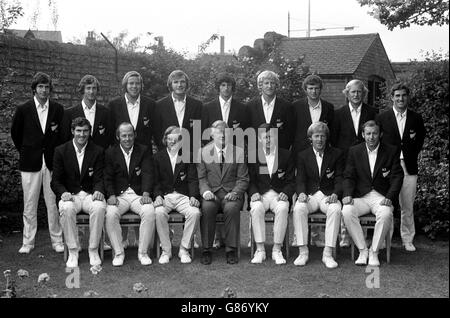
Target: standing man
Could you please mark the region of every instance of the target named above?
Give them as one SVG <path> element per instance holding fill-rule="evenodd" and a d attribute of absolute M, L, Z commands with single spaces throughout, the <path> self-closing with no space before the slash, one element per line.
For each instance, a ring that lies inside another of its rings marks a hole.
<path fill-rule="evenodd" d="M 78 85 L 78 91 L 82 96 L 82 100 L 80 104 L 70 108 L 65 111 L 64 121 L 62 133 L 64 142 L 68 141 L 72 139 L 71 126 L 72 120 L 78 117 L 83 117 L 88 119 L 93 128 L 91 134 L 91 140 L 97 145 L 101 147 L 105 150 L 114 142 L 113 137 L 113 128 L 112 127 L 109 109 L 104 106 L 97 103 L 97 95 L 100 90 L 100 82 L 92 75 L 85 75 L 80 81 Z"/>
<path fill-rule="evenodd" d="M 294 228 L 299 248 L 299 255 L 293 263 L 298 266 L 304 266 L 308 260 L 309 256 L 308 245 L 308 214 L 315 212 L 321 212 L 326 214 L 325 241 L 325 246 L 323 252 L 322 261 L 327 268 L 336 268 L 338 265 L 332 256 L 333 247 L 335 248 L 341 220 L 341 203 L 338 201 L 342 194 L 342 176 L 344 168 L 344 158 L 341 150 L 332 147 L 328 145 L 329 133 L 329 128 L 325 123 L 317 122 L 309 126 L 307 133 L 312 145 L 298 154 L 297 165 L 297 182 L 296 182 L 298 198 L 295 204 L 293 214 Z"/>
<path fill-rule="evenodd" d="M 51 186 L 57 197 L 61 223 L 69 253 L 69 257 L 66 264 L 67 267 L 78 267 L 78 256 L 79 248 L 78 231 L 76 223 L 76 215 L 82 211 L 90 215 L 89 227 L 90 231 L 89 240 L 89 253 L 90 265 L 95 266 L 102 264 L 98 252 L 98 248 L 103 228 L 106 205 L 104 198 L 104 184 L 103 180 L 104 158 L 104 150 L 88 140 L 92 129 L 90 122 L 85 118 L 79 117 L 72 120 L 72 129 L 73 139 L 56 148 L 54 159 L 54 169 Z"/>
<path fill-rule="evenodd" d="M 279 147 L 289 150 L 293 142 L 295 135 L 295 119 L 292 105 L 286 101 L 275 95 L 279 86 L 279 78 L 277 74 L 267 70 L 260 73 L 257 78 L 257 85 L 260 92 L 261 96 L 250 101 L 247 105 L 247 117 L 249 121 L 249 127 L 255 128 L 255 134 L 257 137 L 257 130 L 260 125 L 264 123 L 269 123 L 278 129 L 278 137 Z M 248 144 L 249 150 L 256 149 L 256 144 L 252 145 Z"/>
<path fill-rule="evenodd" d="M 186 129 L 189 132 L 190 140 L 189 144 L 185 139 L 184 147 L 190 146 L 190 152 L 194 151 L 193 147 L 194 139 L 193 133 L 194 129 L 194 120 L 198 120 L 199 127 L 197 131 L 201 133 L 202 103 L 199 101 L 187 95 L 190 85 L 189 78 L 186 73 L 180 70 L 174 70 L 169 76 L 167 82 L 167 86 L 170 93 L 169 95 L 161 99 L 156 103 L 155 122 L 156 126 L 155 131 L 155 142 L 159 150 L 165 149 L 162 140 L 165 130 L 171 126 L 175 126 Z M 198 144 L 200 147 L 201 141 L 200 139 Z M 199 137 L 201 140 L 201 135 Z"/>
<path fill-rule="evenodd" d="M 106 227 L 114 252 L 113 266 L 122 266 L 124 261 L 125 254 L 122 242 L 122 230 L 120 224 L 120 219 L 123 214 L 129 211 L 139 215 L 141 219 L 139 231 L 139 236 L 138 259 L 142 265 L 150 265 L 152 262 L 148 254 L 149 247 L 154 240 L 155 224 L 155 215 L 151 197 L 153 177 L 153 170 L 150 152 L 152 151 L 146 146 L 134 142 L 136 135 L 133 126 L 129 123 L 121 123 L 117 129 L 116 137 L 120 143 L 109 148 L 106 152 L 105 157 L 105 162 L 104 179 L 107 197 L 106 218 Z"/>
<path fill-rule="evenodd" d="M 365 142 L 349 148 L 343 183 L 343 205 L 342 213 L 345 224 L 353 240 L 360 251 L 359 256 L 355 263 L 357 265 L 366 265 L 369 256 L 369 266 L 379 266 L 378 252 L 390 230 L 393 219 L 393 203 L 398 197 L 402 184 L 404 175 L 400 164 L 398 148 L 384 143 L 380 143 L 381 134 L 379 125 L 372 119 L 363 125 L 362 130 Z M 375 214 L 376 220 L 370 252 L 367 248 L 363 232 L 358 217 L 369 213 Z"/>
<path fill-rule="evenodd" d="M 219 209 L 224 213 L 225 219 L 225 247 L 227 262 L 229 264 L 234 264 L 238 261 L 236 255 L 240 226 L 240 211 L 243 205 L 244 193 L 247 189 L 249 181 L 249 177 L 243 149 L 232 145 L 229 139 L 229 131 L 225 131 L 228 127 L 224 121 L 217 121 L 212 124 L 212 135 L 213 141 L 201 149 L 201 161 L 197 166 L 200 191 L 202 198 L 201 210 L 202 214 L 200 222 L 203 247 L 203 251 L 201 263 L 207 265 L 211 264 L 212 258 L 211 250 L 214 239 L 216 223 L 216 216 Z"/>
<path fill-rule="evenodd" d="M 295 188 L 294 161 L 289 150 L 278 147 L 278 143 L 274 127 L 269 124 L 265 123 L 258 128 L 258 148 L 257 155 L 253 156 L 249 154 L 249 161 L 248 166 L 250 178 L 249 195 L 251 199 L 250 206 L 250 212 L 253 231 L 257 249 L 251 263 L 262 263 L 266 258 L 266 254 L 264 245 L 265 241 L 265 215 L 266 211 L 271 210 L 275 215 L 273 230 L 274 232 L 273 239 L 274 243 L 272 251 L 272 259 L 278 265 L 287 263 L 282 254 L 281 249 L 287 228 L 288 215 L 290 203 Z"/>
<path fill-rule="evenodd" d="M 364 123 L 375 118 L 377 110 L 363 102 L 369 91 L 361 80 L 355 79 L 347 83 L 343 93 L 348 101 L 348 105 L 344 105 L 335 111 L 335 115 L 331 129 L 331 144 L 335 147 L 341 149 L 344 153 L 344 157 L 345 159 L 349 148 L 364 141 L 361 128 Z M 341 231 L 341 239 L 340 246 L 344 247 L 350 244 L 346 228 L 342 222 Z"/>
<path fill-rule="evenodd" d="M 146 146 L 150 149 L 152 149 L 152 141 L 154 125 L 154 116 L 155 102 L 151 99 L 141 94 L 144 86 L 142 77 L 137 71 L 129 71 L 124 76 L 122 80 L 122 87 L 125 94 L 110 101 L 108 105 L 111 115 L 112 129 L 116 130 L 119 125 L 124 122 L 131 123 L 136 133 L 136 137 L 135 142 Z"/>
<path fill-rule="evenodd" d="M 408 107 L 410 95 L 410 91 L 408 87 L 401 83 L 396 83 L 391 89 L 391 98 L 393 102 L 393 107 L 378 115 L 377 120 L 383 133 L 383 142 L 399 147 L 401 149 L 400 156 L 400 163 L 403 169 L 404 177 L 402 187 L 400 192 L 399 201 L 401 212 L 401 220 L 400 231 L 403 244 L 406 250 L 412 252 L 416 250 L 413 242 L 415 231 L 413 208 L 416 194 L 418 167 L 418 156 L 423 146 L 425 135 L 425 129 L 422 116 Z"/>
<path fill-rule="evenodd" d="M 172 254 L 168 220 L 170 212 L 174 210 L 182 214 L 185 218 L 184 228 L 182 236 L 178 255 L 182 263 L 191 263 L 191 256 L 189 253 L 191 246 L 193 236 L 198 226 L 200 219 L 200 199 L 198 183 L 197 170 L 195 164 L 191 162 L 192 158 L 190 154 L 186 156 L 189 161 L 184 160 L 180 150 L 182 146 L 182 135 L 180 127 L 175 126 L 171 126 L 166 129 L 163 139 L 166 148 L 158 152 L 154 157 L 155 177 L 155 189 L 154 193 L 155 197 L 156 226 L 163 250 L 159 260 L 160 264 L 167 264 L 172 256 Z"/>
<path fill-rule="evenodd" d="M 61 125 L 64 114 L 64 107 L 48 98 L 53 87 L 51 77 L 43 72 L 39 72 L 34 75 L 31 87 L 34 97 L 22 105 L 18 106 L 12 121 L 11 136 L 15 146 L 19 153 L 19 167 L 23 192 L 24 207 L 23 214 L 23 242 L 19 252 L 27 254 L 34 248 L 37 225 L 37 210 L 40 193 L 42 185 L 47 212 L 49 229 L 53 249 L 57 252 L 64 252 L 64 247 L 62 241 L 62 235 L 55 195 L 50 186 L 52 175 L 54 150 L 61 142 Z"/>
<path fill-rule="evenodd" d="M 294 154 L 311 147 L 311 142 L 307 135 L 307 131 L 310 125 L 319 121 L 327 124 L 330 131 L 334 117 L 334 105 L 320 98 L 323 85 L 322 79 L 316 75 L 309 75 L 304 79 L 302 86 L 303 89 L 306 94 L 306 98 L 298 100 L 293 103 L 296 119 L 296 133 L 294 143 Z"/>

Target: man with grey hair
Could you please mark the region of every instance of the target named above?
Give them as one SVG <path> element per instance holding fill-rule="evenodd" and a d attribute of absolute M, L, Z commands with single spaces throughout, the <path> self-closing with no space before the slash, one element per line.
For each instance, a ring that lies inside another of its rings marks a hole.
<path fill-rule="evenodd" d="M 190 142 L 185 141 L 183 146 L 185 147 L 189 144 L 191 153 L 193 150 L 193 142 L 194 138 L 193 133 L 194 129 L 194 121 L 198 120 L 199 126 L 202 118 L 202 103 L 199 101 L 187 95 L 190 87 L 190 83 L 188 75 L 183 70 L 175 70 L 168 76 L 167 87 L 170 93 L 169 95 L 157 101 L 156 105 L 155 120 L 155 141 L 159 150 L 165 149 L 162 140 L 165 130 L 171 126 L 177 126 L 185 129 L 189 132 Z M 200 148 L 201 142 L 201 125 L 198 129 L 199 134 L 198 145 Z"/>
<path fill-rule="evenodd" d="M 346 97 L 348 104 L 341 107 L 335 111 L 333 123 L 331 130 L 331 144 L 335 147 L 343 150 L 345 159 L 349 148 L 364 141 L 361 128 L 363 124 L 369 120 L 374 120 L 377 113 L 376 109 L 364 103 L 364 100 L 368 93 L 368 90 L 362 81 L 357 79 L 353 79 L 347 83 L 343 93 Z M 349 246 L 349 240 L 346 229 L 342 222 L 341 233 L 341 239 L 340 246 L 345 247 Z"/>
<path fill-rule="evenodd" d="M 309 253 L 307 244 L 308 232 L 308 213 L 321 212 L 326 214 L 325 243 L 322 260 L 327 268 L 336 268 L 338 265 L 332 256 L 332 251 L 335 247 L 338 234 L 341 216 L 341 204 L 339 201 L 342 191 L 341 185 L 344 166 L 344 160 L 342 151 L 336 148 L 329 146 L 329 131 L 328 126 L 324 123 L 319 121 L 310 125 L 307 131 L 307 135 L 311 142 L 312 146 L 304 150 L 297 155 L 297 181 L 296 183 L 298 198 L 295 204 L 293 214 L 294 230 L 299 248 L 299 255 L 293 263 L 298 266 L 305 265 L 309 257 Z"/>
<path fill-rule="evenodd" d="M 295 118 L 291 104 L 276 95 L 280 83 L 278 75 L 272 71 L 266 70 L 257 75 L 257 85 L 260 92 L 261 96 L 250 101 L 247 105 L 247 115 L 249 122 L 249 127 L 255 128 L 255 136 L 259 126 L 264 123 L 268 123 L 275 127 L 278 131 L 278 146 L 282 148 L 290 150 L 295 134 Z M 256 149 L 256 144 L 248 144 L 249 150 L 253 150 Z"/>

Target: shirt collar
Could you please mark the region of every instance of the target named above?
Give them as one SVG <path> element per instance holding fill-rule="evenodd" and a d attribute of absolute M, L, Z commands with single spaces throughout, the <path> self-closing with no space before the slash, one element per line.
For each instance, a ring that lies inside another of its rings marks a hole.
<path fill-rule="evenodd" d="M 273 152 L 271 148 L 270 150 L 271 150 L 269 154 L 266 153 L 266 147 L 263 148 L 264 155 L 267 157 L 274 156 L 277 150 L 277 149 L 276 145 L 273 149 Z"/>
<path fill-rule="evenodd" d="M 176 100 L 173 94 L 172 92 L 171 96 L 174 104 L 175 106 L 175 103 L 181 103 L 185 104 L 186 102 L 186 93 L 183 100 L 181 101 L 177 99 Z"/>
<path fill-rule="evenodd" d="M 131 156 L 132 152 L 133 152 L 134 146 L 132 147 L 131 148 L 128 154 L 126 153 L 124 149 L 123 149 L 121 145 L 119 145 L 121 150 L 125 157 L 126 156 Z"/>
<path fill-rule="evenodd" d="M 224 148 L 220 149 L 222 148 L 216 147 L 218 146 L 214 144 L 214 146 L 216 150 L 216 152 L 219 154 L 222 150 L 225 154 L 226 153 L 228 148 L 228 144 L 226 144 Z"/>
<path fill-rule="evenodd" d="M 83 99 L 82 102 L 82 106 L 84 111 L 95 112 L 96 110 L 96 101 L 95 101 L 93 106 L 89 109 Z"/>
<path fill-rule="evenodd" d="M 219 95 L 219 101 L 222 109 L 226 103 L 227 106 L 229 106 L 231 105 L 232 96 L 226 101 L 220 96 Z"/>
<path fill-rule="evenodd" d="M 261 98 L 263 107 L 267 106 L 268 107 L 274 107 L 274 106 L 276 99 L 276 95 L 270 103 L 267 103 L 263 96 L 261 94 Z"/>
<path fill-rule="evenodd" d="M 136 100 L 136 101 L 133 105 L 129 99 L 128 98 L 126 93 L 125 95 L 125 99 L 128 107 L 129 106 L 135 107 L 139 105 L 140 105 L 140 94 L 138 97 Z"/>
<path fill-rule="evenodd" d="M 376 148 L 372 151 L 367 147 L 367 143 L 366 146 L 366 147 L 368 154 L 373 154 L 377 155 L 378 150 L 380 145 L 380 143 L 379 143 Z"/>
<path fill-rule="evenodd" d="M 319 98 L 319 102 L 314 106 L 309 105 L 309 102 L 308 104 L 310 109 L 314 110 L 319 109 L 321 109 L 322 105 L 321 106 L 321 101 Z"/>
<path fill-rule="evenodd" d="M 314 149 L 314 148 L 313 146 L 313 150 L 314 152 L 316 157 L 319 156 L 320 153 Z M 324 153 L 323 151 L 321 158 L 323 158 L 324 154 Z"/>
<path fill-rule="evenodd" d="M 405 117 L 406 118 L 407 113 L 407 109 L 402 113 L 398 112 L 395 108 L 396 107 L 392 107 L 396 118 L 400 116 L 399 115 L 400 113 L 401 117 Z"/>
<path fill-rule="evenodd" d="M 173 159 L 177 157 L 178 156 L 178 152 L 175 153 L 175 155 L 171 155 L 170 151 L 168 151 L 170 150 L 166 148 L 166 150 L 170 158 Z"/>
<path fill-rule="evenodd" d="M 357 114 L 358 113 L 361 112 L 362 104 L 362 102 L 356 109 Z M 355 109 L 351 104 L 349 101 L 349 105 L 348 103 L 350 110 L 350 112 L 355 111 Z"/>
<path fill-rule="evenodd" d="M 89 141 L 87 142 L 86 143 L 81 149 L 79 152 L 77 145 L 75 143 L 74 139 L 72 140 L 73 144 L 74 148 L 75 148 L 75 152 L 78 154 L 83 154 L 85 151 L 87 145 Z"/>
<path fill-rule="evenodd" d="M 41 105 L 36 97 L 37 96 L 32 97 L 34 98 L 35 105 L 38 110 L 41 106 Z M 49 99 L 47 99 L 43 106 L 45 108 L 43 109 L 48 109 L 49 105 Z"/>

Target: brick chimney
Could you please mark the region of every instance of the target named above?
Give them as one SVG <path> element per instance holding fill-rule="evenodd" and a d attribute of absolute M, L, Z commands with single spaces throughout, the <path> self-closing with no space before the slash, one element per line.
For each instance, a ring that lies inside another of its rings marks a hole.
<path fill-rule="evenodd" d="M 223 54 L 221 55 L 225 54 L 225 38 L 224 36 L 220 36 L 220 54 Z"/>

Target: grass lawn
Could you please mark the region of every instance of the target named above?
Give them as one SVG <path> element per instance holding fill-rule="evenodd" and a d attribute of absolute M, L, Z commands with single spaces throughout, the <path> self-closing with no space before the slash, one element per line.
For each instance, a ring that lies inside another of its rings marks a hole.
<path fill-rule="evenodd" d="M 305 267 L 295 267 L 293 262 L 298 253 L 297 248 L 291 247 L 290 251 L 291 255 L 287 265 L 277 266 L 270 259 L 260 265 L 250 264 L 250 249 L 246 247 L 248 236 L 248 222 L 247 215 L 243 213 L 241 223 L 241 262 L 235 266 L 226 264 L 223 248 L 213 254 L 213 263 L 209 266 L 205 266 L 200 263 L 200 250 L 196 250 L 196 256 L 192 264 L 182 265 L 176 255 L 178 248 L 173 249 L 174 257 L 168 265 L 160 265 L 153 256 L 153 265 L 142 267 L 137 259 L 137 248 L 127 248 L 124 266 L 118 268 L 111 266 L 111 252 L 105 252 L 105 260 L 101 272 L 96 275 L 91 273 L 86 248 L 80 254 L 80 288 L 68 289 L 65 284 L 67 276 L 62 254 L 57 254 L 52 250 L 47 230 L 38 231 L 35 249 L 28 255 L 21 255 L 17 252 L 21 245 L 21 233 L 14 233 L 3 237 L 3 242 L 0 247 L 0 272 L 10 269 L 16 284 L 17 297 L 55 297 L 59 298 L 86 297 L 86 292 L 95 291 L 94 297 L 178 297 L 195 298 L 199 297 L 212 298 L 221 297 L 225 288 L 230 287 L 238 297 L 256 298 L 263 297 L 275 298 L 320 297 L 449 297 L 449 243 L 444 241 L 433 242 L 422 236 L 416 238 L 417 253 L 408 253 L 402 249 L 400 239 L 395 232 L 391 254 L 391 264 L 386 264 L 384 251 L 380 253 L 379 288 L 366 288 L 366 279 L 372 272 L 366 273 L 366 267 L 358 267 L 351 262 L 349 249 L 340 249 L 338 256 L 339 268 L 332 270 L 326 269 L 321 260 L 322 248 L 310 247 L 310 260 Z M 38 276 L 42 273 L 47 273 L 51 279 L 45 283 L 38 283 Z M 148 289 L 140 293 L 133 290 L 134 283 L 141 283 Z M 19 278 L 16 273 L 20 268 L 29 271 L 29 277 Z M 5 277 L 0 273 L 0 291 L 5 288 Z M 265 246 L 269 257 L 271 249 L 271 244 Z M 177 234 L 182 227 L 174 227 Z M 267 227 L 268 235 L 272 228 Z M 174 244 L 178 246 L 177 236 Z"/>

